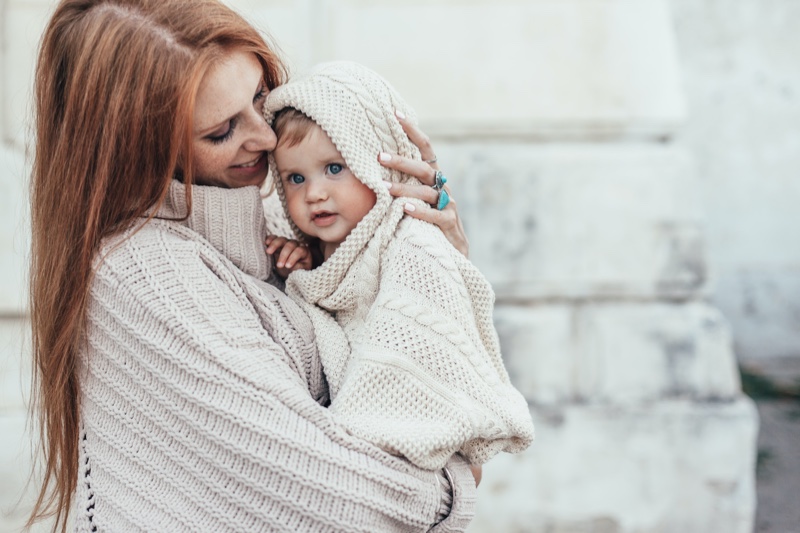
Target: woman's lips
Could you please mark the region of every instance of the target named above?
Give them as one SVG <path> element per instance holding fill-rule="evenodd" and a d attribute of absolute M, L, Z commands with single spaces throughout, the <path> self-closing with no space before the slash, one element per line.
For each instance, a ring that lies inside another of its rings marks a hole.
<path fill-rule="evenodd" d="M 337 215 L 334 213 L 326 212 L 323 212 L 312 215 L 312 223 L 318 227 L 326 227 L 332 225 L 336 220 Z"/>

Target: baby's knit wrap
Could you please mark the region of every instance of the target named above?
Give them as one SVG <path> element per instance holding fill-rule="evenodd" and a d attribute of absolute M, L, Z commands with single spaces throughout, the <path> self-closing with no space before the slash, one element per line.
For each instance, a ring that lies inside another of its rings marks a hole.
<path fill-rule="evenodd" d="M 377 153 L 385 151 L 420 160 L 419 151 L 408 139 L 394 114 L 397 109 L 413 120 L 414 112 L 385 80 L 365 67 L 351 62 L 327 62 L 269 93 L 264 109 L 269 122 L 284 107 L 292 107 L 308 115 L 327 133 L 354 175 L 376 193 L 376 204 L 325 263 L 312 271 L 296 271 L 287 278 L 286 291 L 311 317 L 332 400 L 331 408 L 349 431 L 426 469 L 441 468 L 453 453 L 460 451 L 474 464 L 481 464 L 500 451 L 520 452 L 533 440 L 533 428 L 526 400 L 508 381 L 492 320 L 494 294 L 488 282 L 472 264 L 449 243 L 437 227 L 404 216 L 403 205 L 408 199 L 393 199 L 380 181 L 413 181 L 411 177 L 385 168 L 377 162 Z M 285 209 L 285 195 L 271 157 L 271 171 Z M 305 238 L 293 223 L 296 236 Z"/>

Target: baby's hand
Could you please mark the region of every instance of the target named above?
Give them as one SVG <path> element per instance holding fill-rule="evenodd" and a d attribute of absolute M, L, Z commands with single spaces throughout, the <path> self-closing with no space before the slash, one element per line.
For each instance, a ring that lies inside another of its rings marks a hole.
<path fill-rule="evenodd" d="M 299 269 L 308 270 L 312 269 L 312 257 L 307 245 L 295 240 L 292 240 L 282 237 L 271 235 L 266 238 L 266 253 L 273 256 L 275 260 L 275 269 L 279 275 L 285 279 L 292 272 Z"/>

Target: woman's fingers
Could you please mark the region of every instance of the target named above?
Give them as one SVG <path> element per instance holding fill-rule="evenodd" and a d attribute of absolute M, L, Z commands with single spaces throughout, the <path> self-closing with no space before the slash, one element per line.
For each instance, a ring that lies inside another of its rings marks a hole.
<path fill-rule="evenodd" d="M 378 155 L 379 162 L 385 167 L 397 170 L 404 173 L 415 177 L 425 184 L 430 186 L 434 184 L 436 171 L 432 166 L 424 161 L 413 160 L 394 154 L 383 152 Z"/>
<path fill-rule="evenodd" d="M 434 189 L 431 186 L 407 183 L 396 183 L 386 182 L 389 187 L 389 191 L 392 196 L 399 197 L 407 197 L 419 199 L 428 204 L 433 205 L 437 202 L 439 193 Z"/>
<path fill-rule="evenodd" d="M 420 206 L 410 202 L 406 203 L 405 210 L 408 215 L 438 226 L 452 245 L 464 255 L 468 256 L 469 244 L 457 211 L 456 202 L 451 198 L 447 206 L 442 210 L 438 210 L 433 207 L 438 203 L 440 193 L 431 187 L 435 182 L 438 166 L 435 153 L 428 137 L 415 125 L 411 123 L 400 113 L 396 112 L 399 121 L 410 141 L 419 148 L 422 161 L 413 160 L 394 154 L 383 152 L 378 155 L 378 161 L 385 167 L 393 169 L 417 178 L 423 185 L 404 183 L 387 183 L 391 196 L 415 198 L 424 201 L 429 206 Z M 449 193 L 449 189 L 446 185 L 444 189 Z"/>
<path fill-rule="evenodd" d="M 404 131 L 407 135 L 412 143 L 415 144 L 420 151 L 423 161 L 434 161 L 429 165 L 435 169 L 439 169 L 436 163 L 436 156 L 429 138 L 415 125 L 409 122 L 402 113 L 396 111 L 396 115 Z"/>
<path fill-rule="evenodd" d="M 438 226 L 451 244 L 466 257 L 468 257 L 469 249 L 469 243 L 460 220 L 456 206 L 455 200 L 451 200 L 445 209 L 441 210 L 426 206 L 420 206 L 409 202 L 405 204 L 404 209 L 409 216 L 425 221 Z"/>

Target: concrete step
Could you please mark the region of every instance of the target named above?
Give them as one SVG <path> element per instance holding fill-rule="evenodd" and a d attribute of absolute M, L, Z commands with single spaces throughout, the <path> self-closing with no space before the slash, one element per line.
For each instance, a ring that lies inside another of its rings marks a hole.
<path fill-rule="evenodd" d="M 524 533 L 752 533 L 755 507 L 754 472 L 757 420 L 754 404 L 744 396 L 732 402 L 701 403 L 679 400 L 662 401 L 645 408 L 600 407 L 587 405 L 576 405 L 550 410 L 532 409 L 538 437 L 527 451 L 518 455 L 501 454 L 484 466 L 482 483 L 478 492 L 478 511 L 469 533 L 517 532 Z"/>

